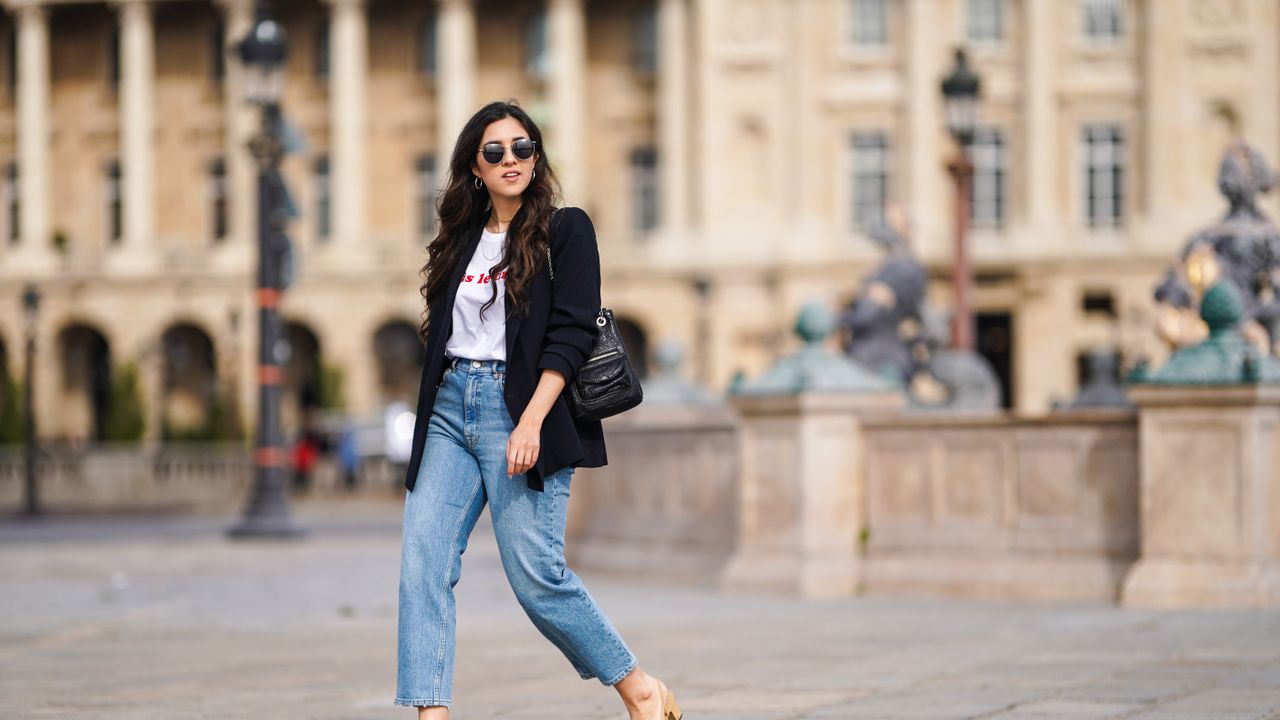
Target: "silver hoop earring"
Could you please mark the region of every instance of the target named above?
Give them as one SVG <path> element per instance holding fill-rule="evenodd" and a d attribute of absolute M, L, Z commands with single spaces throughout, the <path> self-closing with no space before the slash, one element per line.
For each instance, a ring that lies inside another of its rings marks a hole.
<path fill-rule="evenodd" d="M 535 168 L 532 172 L 531 180 L 532 179 L 536 179 L 536 170 Z"/>
<path fill-rule="evenodd" d="M 476 176 L 475 175 L 473 184 L 476 190 L 480 190 L 482 187 L 482 182 L 480 177 Z"/>

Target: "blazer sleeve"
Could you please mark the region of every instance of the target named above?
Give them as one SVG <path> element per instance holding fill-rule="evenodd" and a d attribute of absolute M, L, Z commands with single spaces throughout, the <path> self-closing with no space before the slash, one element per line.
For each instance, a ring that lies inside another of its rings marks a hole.
<path fill-rule="evenodd" d="M 595 322 L 601 306 L 600 292 L 601 276 L 598 248 L 593 225 L 586 213 L 578 208 L 564 208 L 552 226 L 551 251 L 554 277 L 551 283 L 551 303 L 542 353 L 537 368 L 555 370 L 563 375 L 567 383 L 572 382 L 578 370 L 589 355 L 598 331 Z"/>

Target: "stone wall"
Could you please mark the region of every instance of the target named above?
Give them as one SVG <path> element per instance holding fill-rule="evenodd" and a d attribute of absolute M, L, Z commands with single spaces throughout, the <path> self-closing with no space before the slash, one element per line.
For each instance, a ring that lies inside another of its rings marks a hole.
<path fill-rule="evenodd" d="M 603 468 L 577 471 L 573 479 L 566 550 L 574 567 L 659 576 L 704 585 L 716 585 L 722 568 L 734 550 L 737 516 L 737 489 L 740 472 L 737 420 L 727 409 L 642 407 L 606 422 L 609 464 Z"/>
<path fill-rule="evenodd" d="M 175 444 L 151 448 L 99 446 L 85 451 L 62 448 L 46 450 L 38 464 L 38 496 L 43 510 L 59 513 L 155 510 L 213 513 L 238 512 L 246 501 L 252 480 L 251 452 L 238 446 Z M 21 447 L 0 448 L 0 514 L 25 508 L 25 464 Z M 361 466 L 357 489 L 361 496 L 403 497 L 402 470 L 381 459 L 373 459 Z M 345 494 L 341 474 L 331 459 L 319 459 L 313 472 L 309 492 L 330 495 Z"/>
<path fill-rule="evenodd" d="M 1049 417 L 880 415 L 863 419 L 865 498 L 858 553 L 860 588 L 868 592 L 911 592 L 1013 599 L 1116 601 L 1124 576 L 1139 553 L 1139 482 L 1137 416 L 1128 410 L 1059 413 Z M 575 566 L 655 577 L 673 577 L 706 585 L 718 584 L 740 540 L 741 520 L 733 510 L 741 506 L 740 423 L 728 415 L 709 419 L 673 411 L 659 416 L 637 414 L 634 422 L 608 424 L 610 463 L 607 468 L 578 472 L 571 497 L 569 553 Z"/>
<path fill-rule="evenodd" d="M 868 524 L 864 581 L 867 591 L 910 591 L 1019 599 L 1116 600 L 1124 574 L 1139 554 L 1139 482 L 1137 416 L 1129 411 L 1066 412 L 1035 420 L 1001 415 L 984 418 L 908 416 L 866 422 Z"/>
<path fill-rule="evenodd" d="M 234 509 L 244 499 L 251 473 L 249 451 L 236 447 L 193 445 L 140 449 L 136 446 L 96 447 L 89 450 L 46 449 L 38 465 L 38 495 L 41 508 L 51 512 L 174 510 L 209 512 Z M 25 505 L 25 464 L 21 448 L 0 449 L 0 508 L 19 508 Z"/>
<path fill-rule="evenodd" d="M 864 417 L 848 446 L 862 448 L 861 471 L 849 475 L 859 501 L 850 525 L 863 529 L 847 559 L 861 591 L 945 594 L 1017 599 L 1114 601 L 1139 549 L 1139 466 L 1137 418 L 1133 412 L 1088 411 L 1031 419 L 1005 415 L 945 417 L 879 413 Z M 573 481 L 566 547 L 573 567 L 719 586 L 735 553 L 768 527 L 743 522 L 744 437 L 740 418 L 726 407 L 643 407 L 607 422 L 609 466 L 578 471 Z M 178 508 L 202 511 L 234 512 L 244 501 L 252 474 L 247 451 L 191 446 L 178 448 L 54 453 L 45 460 L 40 488 L 44 507 L 58 511 Z M 21 507 L 23 467 L 20 449 L 0 454 L 0 508 Z M 361 491 L 402 495 L 396 472 L 370 465 L 361 476 Z M 331 464 L 320 462 L 312 482 L 313 492 L 338 493 L 341 480 Z M 794 484 L 801 469 L 779 456 L 777 470 L 756 478 L 759 483 Z M 809 538 L 815 531 L 804 519 L 796 537 Z M 796 546 L 802 554 L 812 541 Z"/>

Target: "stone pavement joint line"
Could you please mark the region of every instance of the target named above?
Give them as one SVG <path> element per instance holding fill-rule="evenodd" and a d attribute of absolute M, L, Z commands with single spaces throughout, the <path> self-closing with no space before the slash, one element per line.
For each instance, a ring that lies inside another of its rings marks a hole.
<path fill-rule="evenodd" d="M 401 504 L 363 501 L 342 505 L 329 501 L 298 506 L 299 521 L 311 534 L 300 542 L 229 542 L 221 534 L 235 517 L 55 517 L 38 523 L 0 519 L 0 718 L 175 718 L 370 720 L 415 717 L 411 709 L 393 707 Z M 1148 612 L 1085 604 L 1015 604 L 881 595 L 820 602 L 765 595 L 727 594 L 583 572 L 586 584 L 647 669 L 677 691 L 688 720 L 1025 719 L 1143 718 L 1214 720 L 1280 720 L 1280 611 Z M 564 657 L 533 628 L 507 587 L 486 514 L 472 536 L 458 590 L 459 618 L 454 713 L 459 720 L 626 720 L 614 691 L 578 677 Z"/>

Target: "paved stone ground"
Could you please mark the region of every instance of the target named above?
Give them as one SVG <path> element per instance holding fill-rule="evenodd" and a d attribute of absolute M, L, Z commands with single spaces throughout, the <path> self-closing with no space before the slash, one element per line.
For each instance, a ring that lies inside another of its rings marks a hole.
<path fill-rule="evenodd" d="M 220 535 L 232 518 L 141 516 L 57 518 L 40 522 L 0 519 L 0 718 L 194 718 L 367 720 L 414 717 L 411 709 L 393 707 L 400 506 L 395 501 L 301 504 L 298 518 L 312 530 L 307 540 L 291 543 L 232 543 Z M 646 667 L 677 690 L 689 720 L 775 720 L 881 718 L 1081 719 L 1085 718 L 1280 719 L 1280 612 L 1137 612 L 1099 605 L 1024 605 L 881 596 L 826 602 L 715 593 L 582 573 L 591 590 Z M 528 622 L 505 584 L 486 516 L 476 528 L 459 587 L 460 615 L 454 713 L 455 720 L 506 719 L 626 720 L 612 689 L 578 678 L 566 660 Z"/>

